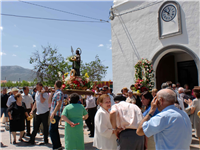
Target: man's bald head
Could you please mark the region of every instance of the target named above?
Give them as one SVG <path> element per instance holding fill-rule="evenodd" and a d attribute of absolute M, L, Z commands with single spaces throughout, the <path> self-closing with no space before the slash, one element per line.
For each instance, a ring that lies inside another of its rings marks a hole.
<path fill-rule="evenodd" d="M 176 94 L 173 90 L 169 89 L 164 89 L 160 90 L 157 94 L 158 100 L 160 98 L 164 99 L 164 100 L 169 102 L 170 103 L 174 104 L 176 100 Z"/>
<path fill-rule="evenodd" d="M 179 94 L 184 93 L 184 88 L 183 87 L 179 87 L 178 90 L 178 92 Z"/>

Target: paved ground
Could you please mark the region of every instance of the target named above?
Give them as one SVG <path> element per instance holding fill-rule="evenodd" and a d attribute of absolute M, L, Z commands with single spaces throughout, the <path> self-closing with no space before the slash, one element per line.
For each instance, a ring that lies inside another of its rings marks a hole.
<path fill-rule="evenodd" d="M 18 140 L 16 145 L 10 144 L 10 132 L 5 130 L 5 125 L 1 123 L 0 122 L 1 127 L 0 128 L 1 139 L 0 140 L 3 144 L 2 146 L 1 144 L 1 149 L 13 150 L 18 149 L 23 149 L 34 150 L 52 149 L 52 144 L 49 136 L 49 144 L 45 146 L 42 146 L 38 144 L 41 142 L 43 142 L 43 136 L 41 136 L 38 134 L 37 133 L 36 140 L 36 145 L 28 145 L 27 143 L 19 142 Z M 86 126 L 84 129 L 84 135 L 85 149 L 88 150 L 95 150 L 94 146 L 93 148 L 92 146 L 93 142 L 93 138 L 90 138 L 88 135 L 89 131 L 88 133 Z M 63 124 L 59 126 L 59 129 L 61 141 L 63 147 L 63 149 L 65 144 L 64 139 L 64 122 L 61 123 Z M 25 136 L 24 140 L 28 141 L 29 139 L 30 138 Z M 17 132 L 17 141 L 19 138 L 19 132 Z M 32 128 L 31 126 L 31 130 L 32 132 Z M 13 141 L 13 137 L 11 137 L 12 139 Z"/>
<path fill-rule="evenodd" d="M 12 150 L 18 149 L 22 149 L 35 150 L 51 149 L 52 146 L 50 138 L 49 139 L 49 144 L 45 146 L 40 146 L 39 143 L 42 142 L 43 142 L 43 136 L 41 136 L 38 134 L 37 133 L 36 140 L 36 145 L 31 146 L 26 144 L 27 143 L 19 142 L 17 140 L 17 144 L 16 145 L 10 144 L 10 136 L 9 131 L 6 131 L 5 129 L 5 125 L 1 123 L 0 122 L 1 127 L 0 128 L 1 137 L 0 141 L 4 144 L 2 146 L 1 144 L 1 149 Z M 95 150 L 95 149 L 93 146 L 92 148 L 93 138 L 89 138 L 87 129 L 85 126 L 84 131 L 84 135 L 85 149 L 88 150 Z M 194 137 L 194 132 L 193 134 L 193 138 L 190 150 L 200 150 L 199 143 L 198 139 Z M 60 124 L 59 129 L 61 140 L 61 142 L 64 148 L 65 141 L 64 143 L 64 122 L 62 122 L 62 127 Z M 29 137 L 25 137 L 24 140 L 29 140 Z M 17 138 L 18 139 L 19 137 L 19 133 L 18 131 Z M 149 147 L 149 149 L 147 150 L 154 150 Z M 31 130 L 32 132 L 32 129 Z"/>

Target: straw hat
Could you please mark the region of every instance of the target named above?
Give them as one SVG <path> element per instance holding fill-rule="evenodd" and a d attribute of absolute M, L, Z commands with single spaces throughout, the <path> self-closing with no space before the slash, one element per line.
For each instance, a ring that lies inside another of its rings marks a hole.
<path fill-rule="evenodd" d="M 18 92 L 20 90 L 15 87 L 13 89 L 12 87 L 12 92 L 17 91 Z"/>
<path fill-rule="evenodd" d="M 11 89 L 8 89 L 7 92 L 7 94 L 11 92 Z"/>

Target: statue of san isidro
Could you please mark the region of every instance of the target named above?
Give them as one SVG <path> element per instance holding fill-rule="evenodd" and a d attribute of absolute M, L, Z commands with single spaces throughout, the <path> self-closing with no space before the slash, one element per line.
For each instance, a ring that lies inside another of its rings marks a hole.
<path fill-rule="evenodd" d="M 72 62 L 73 60 L 72 69 L 76 70 L 75 71 L 75 76 L 80 76 L 80 69 L 81 55 L 80 57 L 81 53 L 81 49 L 79 48 L 77 48 L 76 53 L 76 55 L 71 57 Z M 73 50 L 71 46 L 72 56 L 73 54 Z"/>

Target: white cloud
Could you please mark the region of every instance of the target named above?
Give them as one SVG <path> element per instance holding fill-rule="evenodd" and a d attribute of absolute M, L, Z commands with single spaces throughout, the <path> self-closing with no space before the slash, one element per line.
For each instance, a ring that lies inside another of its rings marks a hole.
<path fill-rule="evenodd" d="M 99 47 L 103 47 L 104 45 L 103 44 L 99 44 L 98 48 Z"/>
<path fill-rule="evenodd" d="M 13 45 L 13 47 L 18 48 L 20 46 L 16 45 Z"/>
<path fill-rule="evenodd" d="M 4 27 L 0 26 L 0 30 L 3 30 L 3 28 Z"/>
<path fill-rule="evenodd" d="M 37 45 L 33 45 L 34 49 L 36 46 Z"/>
<path fill-rule="evenodd" d="M 111 42 L 113 40 L 110 39 L 109 41 Z"/>
<path fill-rule="evenodd" d="M 2 55 L 6 55 L 6 53 L 2 52 L 0 52 L 1 57 Z"/>
<path fill-rule="evenodd" d="M 13 54 L 12 56 L 16 57 L 18 55 Z"/>
<path fill-rule="evenodd" d="M 110 50 L 112 50 L 112 47 L 110 47 Z"/>

